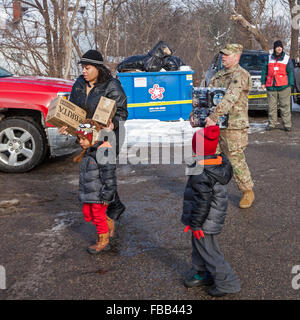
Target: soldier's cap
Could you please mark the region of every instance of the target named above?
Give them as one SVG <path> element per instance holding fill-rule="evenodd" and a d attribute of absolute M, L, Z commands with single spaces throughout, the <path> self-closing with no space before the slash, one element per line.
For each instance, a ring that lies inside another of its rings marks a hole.
<path fill-rule="evenodd" d="M 226 55 L 237 54 L 241 54 L 243 50 L 243 46 L 239 44 L 226 44 L 225 48 L 223 48 L 220 52 Z"/>

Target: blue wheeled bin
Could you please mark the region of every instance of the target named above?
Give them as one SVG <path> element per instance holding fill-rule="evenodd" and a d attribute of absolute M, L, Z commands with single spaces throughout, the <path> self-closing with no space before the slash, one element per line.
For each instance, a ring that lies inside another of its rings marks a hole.
<path fill-rule="evenodd" d="M 167 120 L 178 120 L 182 118 L 187 121 L 192 108 L 193 78 L 194 71 L 189 71 L 154 72 L 135 72 L 117 73 L 117 75 L 127 96 L 128 110 L 129 114 L 128 119 L 157 119 L 166 121 Z"/>

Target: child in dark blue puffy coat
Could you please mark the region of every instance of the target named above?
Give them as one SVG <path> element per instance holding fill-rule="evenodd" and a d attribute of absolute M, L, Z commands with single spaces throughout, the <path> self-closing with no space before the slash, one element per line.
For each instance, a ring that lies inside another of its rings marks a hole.
<path fill-rule="evenodd" d="M 183 207 L 182 222 L 186 225 L 185 232 L 192 230 L 192 260 L 193 268 L 197 272 L 190 278 L 186 278 L 184 284 L 187 288 L 200 286 L 204 285 L 209 286 L 207 292 L 210 296 L 219 297 L 223 296 L 229 293 L 235 293 L 240 291 L 239 281 L 220 250 L 216 236 L 221 232 L 225 220 L 228 203 L 227 186 L 233 175 L 231 164 L 224 154 L 218 155 L 216 153 L 220 131 L 219 126 L 208 126 L 210 127 L 202 128 L 195 133 L 192 141 L 193 157 L 186 159 L 187 165 L 186 173 L 189 177 L 185 190 Z"/>
<path fill-rule="evenodd" d="M 107 141 L 101 140 L 100 133 L 101 129 L 98 123 L 90 119 L 86 119 L 78 128 L 76 132 L 78 141 L 83 151 L 80 155 L 74 158 L 74 161 L 80 163 L 79 170 L 79 199 L 83 206 L 82 210 L 86 221 L 88 222 L 92 221 L 96 226 L 98 237 L 97 243 L 87 248 L 90 254 L 98 254 L 109 244 L 109 237 L 113 237 L 114 227 L 114 220 L 107 215 L 108 206 L 114 203 L 116 195 L 117 186 L 116 179 L 116 167 L 114 150 L 111 144 Z"/>

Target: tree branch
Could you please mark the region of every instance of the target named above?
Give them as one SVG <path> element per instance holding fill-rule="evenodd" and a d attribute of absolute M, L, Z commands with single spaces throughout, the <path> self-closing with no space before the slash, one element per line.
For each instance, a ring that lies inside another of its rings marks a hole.
<path fill-rule="evenodd" d="M 233 7 L 232 10 L 233 14 L 232 14 L 230 19 L 236 23 L 238 23 L 245 29 L 251 33 L 260 44 L 263 50 L 268 51 L 269 49 L 269 45 L 267 40 L 262 33 L 258 28 L 250 24 L 242 15 L 237 13 Z"/>

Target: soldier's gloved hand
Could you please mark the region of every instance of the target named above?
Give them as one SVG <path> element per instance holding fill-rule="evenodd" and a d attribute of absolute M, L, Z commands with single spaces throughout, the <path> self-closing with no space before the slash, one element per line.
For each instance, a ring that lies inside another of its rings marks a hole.
<path fill-rule="evenodd" d="M 189 119 L 189 120 L 191 127 L 194 127 L 192 128 L 196 127 L 194 121 L 194 117 L 193 113 L 191 113 Z"/>
<path fill-rule="evenodd" d="M 197 239 L 204 238 L 204 231 L 203 233 L 202 229 L 197 230 L 193 230 L 188 224 L 184 230 L 184 232 L 188 232 L 190 230 L 192 231 L 195 238 Z"/>

